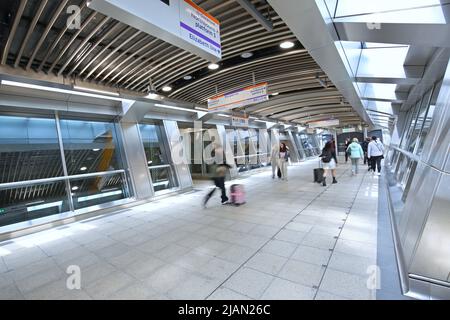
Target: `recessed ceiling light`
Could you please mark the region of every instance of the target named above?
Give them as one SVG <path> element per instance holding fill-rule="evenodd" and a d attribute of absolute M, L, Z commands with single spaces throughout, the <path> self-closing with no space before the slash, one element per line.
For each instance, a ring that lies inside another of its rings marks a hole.
<path fill-rule="evenodd" d="M 81 166 L 80 171 L 86 171 L 87 169 L 87 167 L 82 167 Z"/>
<path fill-rule="evenodd" d="M 276 96 L 280 94 L 277 92 L 274 93 L 272 93 L 272 96 Z"/>
<path fill-rule="evenodd" d="M 74 191 L 78 190 L 80 188 L 78 186 L 74 186 L 74 188 L 73 186 L 71 190 Z"/>
<path fill-rule="evenodd" d="M 253 56 L 253 53 L 251 52 L 244 52 L 246 53 L 242 53 L 241 56 L 243 58 L 249 58 Z"/>
<path fill-rule="evenodd" d="M 192 79 L 193 77 L 191 75 L 187 75 L 182 78 L 187 81 Z"/>
<path fill-rule="evenodd" d="M 290 41 L 286 41 L 280 44 L 280 46 L 281 48 L 286 49 L 292 48 L 294 45 L 294 43 Z"/>
<path fill-rule="evenodd" d="M 92 149 L 92 151 L 96 152 L 100 150 L 101 149 L 95 148 L 97 149 Z"/>
<path fill-rule="evenodd" d="M 172 87 L 168 86 L 166 86 L 161 89 L 165 92 L 168 92 L 172 90 Z"/>
<path fill-rule="evenodd" d="M 219 65 L 214 63 L 213 63 L 209 65 L 208 64 L 208 68 L 211 70 L 215 70 L 219 68 Z"/>
<path fill-rule="evenodd" d="M 155 93 L 149 93 L 145 98 L 151 99 L 154 100 L 159 98 L 159 95 Z"/>

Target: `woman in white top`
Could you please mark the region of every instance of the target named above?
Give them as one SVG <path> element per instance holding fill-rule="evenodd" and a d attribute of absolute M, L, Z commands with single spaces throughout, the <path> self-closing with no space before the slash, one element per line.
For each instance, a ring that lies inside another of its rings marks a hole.
<path fill-rule="evenodd" d="M 282 180 L 288 181 L 287 180 L 287 174 L 288 156 L 289 158 L 288 152 L 289 150 L 285 143 L 281 143 L 279 151 L 279 162 L 278 166 L 279 166 L 281 172 Z"/>
<path fill-rule="evenodd" d="M 383 155 L 384 153 L 384 147 L 382 143 L 378 141 L 376 136 L 373 136 L 371 141 L 368 146 L 368 157 L 370 160 L 372 168 L 373 173 L 375 173 L 376 167 L 378 171 L 376 175 L 381 175 L 381 162 L 384 157 Z"/>

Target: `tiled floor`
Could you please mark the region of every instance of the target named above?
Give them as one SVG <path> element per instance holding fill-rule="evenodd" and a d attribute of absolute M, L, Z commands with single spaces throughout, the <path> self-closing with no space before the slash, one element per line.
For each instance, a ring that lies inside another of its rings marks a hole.
<path fill-rule="evenodd" d="M 348 165 L 339 166 L 339 183 L 325 188 L 312 182 L 312 170 L 317 164 L 316 160 L 289 167 L 289 182 L 272 180 L 268 171 L 240 180 L 247 190 L 247 204 L 240 207 L 220 206 L 218 195 L 211 199 L 207 209 L 202 209 L 200 203 L 209 186 L 206 182 L 198 184 L 194 192 L 153 202 L 114 214 L 95 218 L 0 243 L 0 299 L 375 299 L 377 292 L 368 288 L 379 255 L 378 238 L 378 177 L 364 172 L 354 178 L 349 175 Z M 73 275 L 68 273 L 69 266 L 79 267 L 81 278 L 81 289 L 69 290 L 68 285 L 75 283 Z M 392 290 L 386 296 L 401 296 Z M 383 272 L 390 272 L 386 265 L 384 260 Z"/>

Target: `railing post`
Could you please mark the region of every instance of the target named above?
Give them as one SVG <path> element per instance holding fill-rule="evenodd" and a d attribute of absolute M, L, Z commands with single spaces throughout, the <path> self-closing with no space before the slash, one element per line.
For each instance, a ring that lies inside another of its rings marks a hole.
<path fill-rule="evenodd" d="M 64 176 L 66 177 L 65 181 L 66 191 L 68 198 L 69 207 L 70 211 L 75 211 L 74 207 L 72 195 L 70 182 L 68 177 L 68 173 L 65 156 L 64 151 L 62 136 L 60 124 L 60 120 L 58 111 L 55 111 L 55 117 L 57 130 L 58 140 L 59 145 L 62 164 Z"/>

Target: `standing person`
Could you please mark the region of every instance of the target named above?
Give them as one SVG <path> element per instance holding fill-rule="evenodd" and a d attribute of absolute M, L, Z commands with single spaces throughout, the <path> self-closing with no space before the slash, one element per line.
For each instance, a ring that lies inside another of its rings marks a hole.
<path fill-rule="evenodd" d="M 289 153 L 288 155 L 289 149 L 285 143 L 281 143 L 279 150 L 279 158 L 278 165 L 281 171 L 282 179 L 283 180 L 287 181 L 288 180 L 287 175 L 287 169 L 288 161 Z"/>
<path fill-rule="evenodd" d="M 279 148 L 278 144 L 275 144 L 272 148 L 271 153 L 271 157 L 272 175 L 272 179 L 275 179 L 275 175 L 277 174 L 279 158 Z"/>
<path fill-rule="evenodd" d="M 225 180 L 227 169 L 232 167 L 225 162 L 227 161 L 218 161 L 217 158 L 219 154 L 223 155 L 223 149 L 218 147 L 214 149 L 216 159 L 214 164 L 212 167 L 212 171 L 213 175 L 212 180 L 214 183 L 214 188 L 208 193 L 204 199 L 203 203 L 203 207 L 206 208 L 207 203 L 211 197 L 212 197 L 218 187 L 221 191 L 221 201 L 222 205 L 227 204 L 229 200 L 226 194 Z M 220 160 L 222 158 L 219 156 Z"/>
<path fill-rule="evenodd" d="M 371 163 L 371 168 L 374 174 L 378 169 L 377 175 L 380 176 L 381 174 L 381 162 L 384 157 L 384 147 L 382 143 L 378 141 L 376 136 L 373 136 L 371 141 L 368 146 L 368 158 L 370 159 Z"/>
<path fill-rule="evenodd" d="M 362 148 L 357 138 L 354 138 L 352 142 L 349 146 L 346 151 L 349 155 L 351 159 L 352 165 L 352 176 L 358 174 L 358 170 L 359 160 L 364 158 L 364 153 Z"/>
<path fill-rule="evenodd" d="M 336 176 L 337 158 L 335 149 L 333 149 L 332 142 L 330 141 L 328 142 L 327 142 L 322 151 L 321 155 L 319 156 L 322 160 L 323 164 L 324 174 L 322 184 L 324 186 L 326 186 L 326 180 L 327 172 L 330 171 L 332 172 L 333 182 L 331 183 L 335 184 L 337 183 Z"/>
<path fill-rule="evenodd" d="M 371 167 L 370 160 L 369 162 L 368 155 L 368 146 L 370 142 L 370 138 L 367 137 L 361 144 L 362 150 L 363 148 L 364 156 L 364 164 L 368 164 L 368 171 L 370 171 Z"/>
<path fill-rule="evenodd" d="M 350 144 L 350 140 L 348 139 L 346 139 L 345 142 L 345 160 L 346 164 L 348 162 L 348 158 L 349 154 L 348 154 L 347 150 Z"/>

